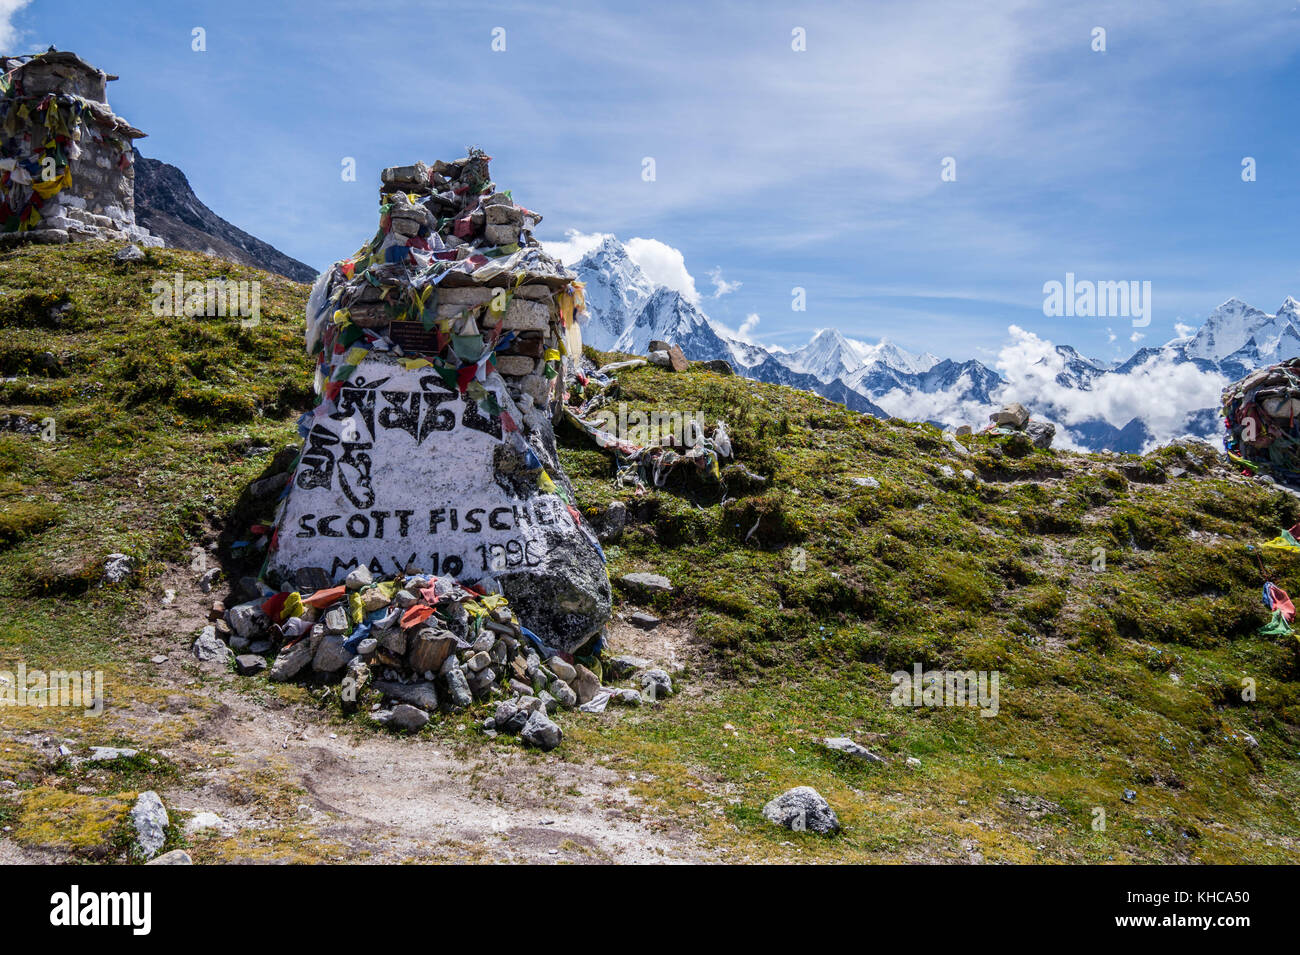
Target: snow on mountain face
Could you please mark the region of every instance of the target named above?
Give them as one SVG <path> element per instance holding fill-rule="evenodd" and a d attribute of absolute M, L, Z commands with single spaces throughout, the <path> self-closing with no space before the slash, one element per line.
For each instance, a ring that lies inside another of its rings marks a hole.
<path fill-rule="evenodd" d="M 662 340 L 679 345 L 687 356 L 694 360 L 735 359 L 727 342 L 715 330 L 707 317 L 675 290 L 661 287 L 647 301 L 631 325 L 624 329 L 611 350 L 643 355 L 648 353 L 651 340 Z"/>
<path fill-rule="evenodd" d="M 1277 318 L 1234 298 L 1222 304 L 1209 316 L 1195 335 L 1183 348 L 1187 358 L 1220 362 L 1243 347 L 1257 333 L 1274 338 L 1280 337 L 1281 329 L 1271 330 Z"/>
<path fill-rule="evenodd" d="M 1044 343 L 1037 362 L 999 364 L 1007 379 L 977 361 L 940 360 L 931 354 L 913 355 L 885 340 L 875 344 L 848 338 L 835 329 L 820 329 L 807 344 L 791 351 L 730 338 L 676 291 L 654 286 L 612 237 L 584 257 L 575 268 L 586 283 L 590 317 L 583 330 L 584 341 L 600 349 L 645 354 L 652 339 L 676 343 L 692 360 L 726 359 L 747 377 L 816 392 L 865 413 L 952 424 L 980 425 L 1005 400 L 1023 400 L 1038 414 L 1056 422 L 1062 444 L 1086 448 L 1140 451 L 1186 433 L 1214 441 L 1218 433 L 1217 409 L 1212 406 L 1222 385 L 1266 364 L 1300 356 L 1300 302 L 1288 297 L 1274 316 L 1234 298 L 1217 307 L 1192 337 L 1176 339 L 1160 347 L 1143 347 L 1122 364 L 1086 358 L 1070 346 Z M 1189 413 L 1171 416 L 1167 405 L 1175 391 Z"/>
<path fill-rule="evenodd" d="M 610 350 L 628 326 L 633 323 L 655 291 L 654 285 L 635 262 L 631 260 L 622 244 L 612 237 L 608 237 L 595 249 L 585 255 L 574 268 L 585 285 L 586 302 L 591 317 L 583 329 L 584 342 L 600 350 Z"/>
<path fill-rule="evenodd" d="M 783 357 L 784 362 L 793 369 L 813 375 L 823 382 L 828 382 L 836 378 L 844 378 L 878 365 L 884 370 L 892 370 L 908 374 L 917 374 L 927 371 L 940 361 L 931 354 L 913 355 L 885 340 L 875 345 L 846 338 L 836 329 L 823 329 L 807 344 Z"/>

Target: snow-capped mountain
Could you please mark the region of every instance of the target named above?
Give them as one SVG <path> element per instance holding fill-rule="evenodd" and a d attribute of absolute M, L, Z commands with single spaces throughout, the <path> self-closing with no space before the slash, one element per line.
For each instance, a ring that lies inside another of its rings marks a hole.
<path fill-rule="evenodd" d="M 824 382 L 843 377 L 847 381 L 850 375 L 873 366 L 891 369 L 907 374 L 920 374 L 939 364 L 939 359 L 931 354 L 913 355 L 885 340 L 875 345 L 846 338 L 837 329 L 821 329 L 808 344 L 783 355 L 784 363 L 793 369 L 811 374 Z"/>
<path fill-rule="evenodd" d="M 694 360 L 733 359 L 732 350 L 704 314 L 675 290 L 661 287 L 653 293 L 630 324 L 623 328 L 610 350 L 646 355 L 649 350 L 649 343 L 654 340 L 663 340 L 679 345 L 688 356 Z"/>
<path fill-rule="evenodd" d="M 590 317 L 583 331 L 584 341 L 599 349 L 646 354 L 650 340 L 670 340 L 694 360 L 727 359 L 741 375 L 815 392 L 869 414 L 926 420 L 941 424 L 983 426 L 988 414 L 1006 401 L 1022 401 L 1039 416 L 1057 423 L 1061 442 L 1093 450 L 1140 451 L 1187 434 L 1215 441 L 1221 431 L 1216 408 L 1220 388 L 1259 367 L 1300 355 L 1300 302 L 1289 296 L 1274 315 L 1234 298 L 1217 307 L 1194 334 L 1156 347 L 1143 347 L 1122 363 L 1087 358 L 1069 345 L 1054 345 L 1014 327 L 1010 331 L 1038 349 L 1034 360 L 1025 360 L 1023 347 L 1010 361 L 1004 351 L 997 373 L 977 360 L 940 359 L 929 353 L 913 354 L 884 339 L 875 344 L 850 338 L 833 329 L 819 329 L 807 344 L 789 351 L 735 338 L 716 326 L 697 306 L 672 289 L 656 286 L 612 236 L 586 255 L 574 267 L 586 284 Z"/>
<path fill-rule="evenodd" d="M 601 350 L 610 350 L 626 327 L 631 324 L 655 292 L 655 286 L 628 255 L 623 245 L 611 236 L 582 258 L 576 267 L 586 282 L 585 292 L 590 318 L 583 330 L 584 341 Z"/>

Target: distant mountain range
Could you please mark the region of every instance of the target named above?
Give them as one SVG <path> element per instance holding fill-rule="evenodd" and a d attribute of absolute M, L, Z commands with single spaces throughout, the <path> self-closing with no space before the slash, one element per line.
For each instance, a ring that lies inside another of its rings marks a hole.
<path fill-rule="evenodd" d="M 230 261 L 259 268 L 305 283 L 313 282 L 317 274 L 316 269 L 281 252 L 265 242 L 241 230 L 216 214 L 197 198 L 183 172 L 175 166 L 143 156 L 136 149 L 134 159 L 134 193 L 136 222 L 164 240 L 165 246 L 206 253 Z"/>
<path fill-rule="evenodd" d="M 1067 345 L 1054 345 L 1013 327 L 1027 348 L 1013 354 L 1037 354 L 1035 360 L 1015 362 L 1005 351 L 996 371 L 975 360 L 941 359 L 929 353 L 914 355 L 885 340 L 875 344 L 848 338 L 835 329 L 821 329 L 802 347 L 792 350 L 766 347 L 728 335 L 680 292 L 652 283 L 617 239 L 609 237 L 572 266 L 586 284 L 589 315 L 583 340 L 599 349 L 645 354 L 650 340 L 663 339 L 679 345 L 691 360 L 727 359 L 741 375 L 816 392 L 864 413 L 928 421 L 947 426 L 985 426 L 988 414 L 1007 401 L 1022 401 L 1036 415 L 1057 424 L 1062 443 L 1092 450 L 1139 452 L 1186 435 L 1214 441 L 1222 434 L 1218 413 L 1218 391 L 1257 367 L 1300 355 L 1300 303 L 1289 297 L 1274 315 L 1233 298 L 1213 311 L 1194 335 L 1139 350 L 1122 364 L 1089 358 Z"/>

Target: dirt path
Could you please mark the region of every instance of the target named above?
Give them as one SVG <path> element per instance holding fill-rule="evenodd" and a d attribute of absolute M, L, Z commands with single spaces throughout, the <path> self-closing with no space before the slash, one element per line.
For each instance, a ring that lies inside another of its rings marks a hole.
<path fill-rule="evenodd" d="M 707 861 L 708 854 L 690 832 L 662 822 L 628 791 L 625 777 L 610 768 L 570 760 L 563 745 L 551 755 L 482 743 L 475 728 L 444 722 L 412 739 L 330 723 L 326 711 L 284 702 L 241 676 L 205 671 L 202 694 L 209 702 L 185 738 L 168 746 L 166 756 L 185 769 L 177 786 L 159 791 L 168 806 L 192 813 L 215 812 L 223 824 L 190 837 L 196 861 L 257 861 L 277 857 L 386 863 L 412 861 L 575 862 L 645 863 Z M 158 580 L 140 628 L 145 635 L 141 654 L 166 653 L 170 661 L 158 667 L 152 682 L 159 689 L 193 693 L 196 666 L 188 654 L 188 637 L 202 628 L 213 595 L 201 595 L 180 568 Z M 617 619 L 612 628 L 612 649 L 676 667 L 689 652 L 687 633 L 668 624 L 646 632 Z M 186 705 L 172 697 L 167 711 L 154 714 L 158 720 L 169 720 Z M 165 588 L 177 593 L 170 607 L 158 609 Z M 138 706 L 133 716 L 137 733 L 144 728 Z M 560 723 L 593 717 L 569 712 Z"/>

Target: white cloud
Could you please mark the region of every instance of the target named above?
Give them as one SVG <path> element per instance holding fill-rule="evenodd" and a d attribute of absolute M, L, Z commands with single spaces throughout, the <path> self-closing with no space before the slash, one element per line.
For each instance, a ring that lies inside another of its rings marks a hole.
<path fill-rule="evenodd" d="M 1160 352 L 1126 375 L 1101 375 L 1090 390 L 1072 388 L 1056 381 L 1065 370 L 1065 359 L 1055 351 L 1054 344 L 1014 325 L 1008 329 L 1011 338 L 1000 350 L 995 366 L 1007 383 L 992 393 L 990 404 L 958 398 L 968 384 L 959 380 L 948 390 L 929 394 L 895 389 L 873 400 L 890 414 L 913 419 L 938 421 L 953 426 L 967 424 L 979 429 L 986 425 L 989 414 L 1003 404 L 1017 401 L 1029 408 L 1034 417 L 1058 425 L 1055 447 L 1079 450 L 1083 447 L 1067 429 L 1099 418 L 1120 429 L 1136 417 L 1142 421 L 1153 438 L 1146 449 L 1185 436 L 1190 413 L 1218 406 L 1221 391 L 1229 382 L 1223 375 L 1199 370 L 1193 363 L 1179 363 Z"/>
<path fill-rule="evenodd" d="M 1059 425 L 1069 426 L 1099 419 L 1121 428 L 1135 417 L 1143 421 L 1155 444 L 1164 443 L 1184 435 L 1188 416 L 1195 411 L 1218 406 L 1222 389 L 1230 382 L 1221 374 L 1202 371 L 1190 362 L 1176 362 L 1164 353 L 1158 353 L 1126 375 L 1099 375 L 1090 391 L 1062 386 L 1056 379 L 1065 369 L 1065 360 L 1055 350 L 1053 343 L 1013 325 L 1008 329 L 1012 340 L 1002 349 L 996 367 L 1008 383 L 994 396 L 999 403 L 1019 401 L 1038 416 L 1050 418 Z"/>
<path fill-rule="evenodd" d="M 677 291 L 691 304 L 698 304 L 700 298 L 694 279 L 685 267 L 684 257 L 678 249 L 657 240 L 636 237 L 626 241 L 625 247 L 629 256 L 655 285 L 664 286 Z"/>
<path fill-rule="evenodd" d="M 623 244 L 628 256 L 645 274 L 654 285 L 663 286 L 677 291 L 692 304 L 699 304 L 700 296 L 693 277 L 686 268 L 683 255 L 679 250 L 656 239 L 633 237 Z M 616 238 L 612 233 L 584 233 L 575 229 L 568 229 L 563 240 L 542 242 L 544 250 L 569 266 L 575 265 L 584 255 L 598 247 L 605 239 Z M 734 283 L 735 288 L 741 283 Z"/>
<path fill-rule="evenodd" d="M 1181 322 L 1176 322 L 1174 327 L 1176 332 L 1177 340 L 1181 340 L 1189 338 L 1193 336 L 1197 330 L 1194 326 L 1191 326 Z"/>
<path fill-rule="evenodd" d="M 23 34 L 12 22 L 15 15 L 29 5 L 30 0 L 0 0 L 0 51 L 17 53 L 16 45 Z"/>
<path fill-rule="evenodd" d="M 1135 344 L 1142 340 L 1145 336 L 1142 332 L 1134 331 L 1131 335 L 1129 341 Z"/>
<path fill-rule="evenodd" d="M 565 239 L 560 241 L 546 241 L 542 243 L 544 250 L 567 265 L 575 265 L 584 255 L 598 247 L 607 238 L 613 238 L 612 234 L 604 233 L 583 233 L 575 229 L 570 229 L 565 232 Z"/>
<path fill-rule="evenodd" d="M 723 278 L 721 267 L 715 267 L 707 273 L 715 289 L 714 293 L 712 297 L 716 299 L 739 289 L 743 283 L 739 281 L 730 282 Z"/>

